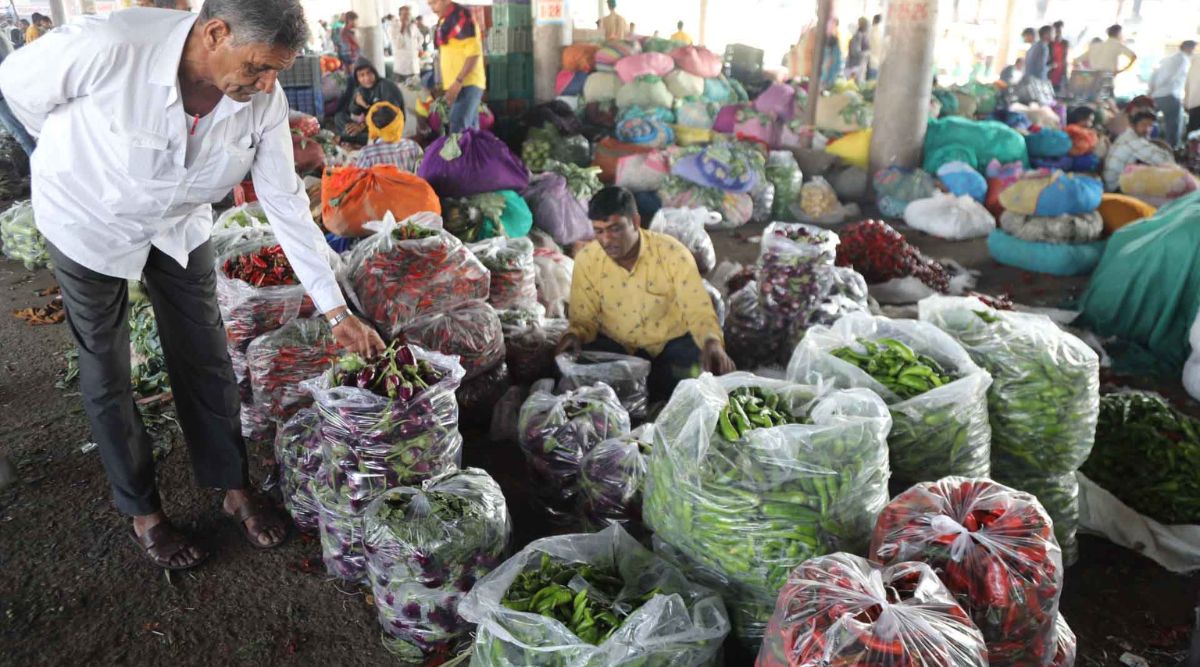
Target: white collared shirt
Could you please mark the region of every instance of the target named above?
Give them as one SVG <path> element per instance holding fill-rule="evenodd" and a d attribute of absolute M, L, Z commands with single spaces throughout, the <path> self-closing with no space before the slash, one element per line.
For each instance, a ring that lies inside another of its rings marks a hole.
<path fill-rule="evenodd" d="M 396 74 L 401 77 L 413 76 L 420 73 L 419 60 L 419 54 L 422 36 L 415 23 L 410 22 L 407 31 L 403 30 L 399 19 L 394 19 L 389 27 L 389 33 L 392 44 L 394 60 L 394 66 Z"/>
<path fill-rule="evenodd" d="M 1177 52 L 1163 59 L 1151 77 L 1149 93 L 1152 98 L 1169 97 L 1174 97 L 1182 100 L 1184 97 L 1191 56 L 1182 50 Z"/>
<path fill-rule="evenodd" d="M 0 88 L 14 114 L 39 141 L 31 161 L 34 214 L 38 229 L 69 258 L 101 274 L 139 280 L 152 245 L 186 268 L 189 253 L 208 240 L 213 226 L 211 202 L 220 201 L 249 173 L 272 228 L 302 283 L 323 313 L 345 304 L 325 254 L 326 241 L 312 219 L 305 187 L 295 171 L 286 97 L 279 86 L 243 104 L 225 96 L 204 120 L 207 127 L 193 160 L 187 160 L 189 132 L 196 120 L 185 113 L 178 83 L 178 71 L 184 45 L 197 14 L 132 8 L 103 17 L 87 16 L 53 31 L 8 57 L 0 67 Z"/>

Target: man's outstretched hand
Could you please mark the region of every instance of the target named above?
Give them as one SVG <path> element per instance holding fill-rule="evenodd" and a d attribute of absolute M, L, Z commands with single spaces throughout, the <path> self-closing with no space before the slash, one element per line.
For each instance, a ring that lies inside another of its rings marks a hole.
<path fill-rule="evenodd" d="M 374 329 L 357 317 L 352 315 L 332 328 L 332 332 L 336 341 L 342 348 L 369 359 L 377 357 L 387 348 L 379 335 Z M 326 314 L 327 320 L 345 311 L 344 307 Z"/>
<path fill-rule="evenodd" d="M 736 366 L 732 360 L 725 351 L 721 343 L 717 340 L 713 339 L 706 342 L 701 354 L 701 365 L 704 371 L 711 373 L 718 376 L 727 374 L 736 370 Z"/>
<path fill-rule="evenodd" d="M 566 353 L 576 355 L 580 353 L 582 348 L 582 342 L 575 334 L 567 333 L 560 340 L 556 348 L 555 355 L 560 355 Z"/>

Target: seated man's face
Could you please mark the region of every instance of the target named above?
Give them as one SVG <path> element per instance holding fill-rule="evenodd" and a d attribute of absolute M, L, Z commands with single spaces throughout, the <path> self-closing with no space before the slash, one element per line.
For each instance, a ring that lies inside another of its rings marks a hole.
<path fill-rule="evenodd" d="M 638 221 L 630 219 L 623 215 L 615 215 L 605 220 L 593 221 L 593 228 L 596 238 L 608 256 L 614 260 L 624 259 L 629 255 L 638 241 Z"/>
<path fill-rule="evenodd" d="M 1155 120 L 1147 119 L 1138 122 L 1134 125 L 1134 129 L 1137 135 L 1144 138 L 1149 137 L 1153 130 L 1155 124 Z"/>

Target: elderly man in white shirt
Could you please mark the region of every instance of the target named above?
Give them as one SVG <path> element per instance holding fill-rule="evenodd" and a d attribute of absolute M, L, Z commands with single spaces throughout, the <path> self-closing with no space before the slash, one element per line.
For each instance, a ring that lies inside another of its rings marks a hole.
<path fill-rule="evenodd" d="M 1181 43 L 1179 51 L 1163 59 L 1153 74 L 1150 83 L 1150 96 L 1154 99 L 1156 107 L 1164 114 L 1164 137 L 1169 146 L 1177 149 L 1183 139 L 1184 121 L 1183 117 L 1185 92 L 1191 60 L 1197 43 L 1191 39 Z"/>
<path fill-rule="evenodd" d="M 89 16 L 52 32 L 6 59 L 0 69 L 0 86 L 15 115 L 40 142 L 32 158 L 33 205 L 38 227 L 47 239 L 72 334 L 79 348 L 81 393 L 119 511 L 133 517 L 133 539 L 160 568 L 187 569 L 208 556 L 196 542 L 171 525 L 161 510 L 150 443 L 135 408 L 130 385 L 127 280 L 143 279 L 157 318 L 178 415 L 199 484 L 226 490 L 223 506 L 255 548 L 275 547 L 287 537 L 286 525 L 278 511 L 249 490 L 247 458 L 240 430 L 239 399 L 215 292 L 215 259 L 210 243 L 212 202 L 222 200 L 249 171 L 274 232 L 298 276 L 344 348 L 367 355 L 379 353 L 384 344 L 368 325 L 350 315 L 325 255 L 323 237 L 311 218 L 306 190 L 294 170 L 286 97 L 276 84 L 278 72 L 289 67 L 309 36 L 300 0 L 207 0 L 199 14 L 133 8 L 102 18 Z"/>

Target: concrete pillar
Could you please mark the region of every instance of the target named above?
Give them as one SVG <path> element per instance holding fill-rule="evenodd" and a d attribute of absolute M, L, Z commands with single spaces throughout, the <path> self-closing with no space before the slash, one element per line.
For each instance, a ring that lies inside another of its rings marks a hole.
<path fill-rule="evenodd" d="M 996 64 L 997 72 L 1013 62 L 1010 58 L 1010 47 L 1012 40 L 1013 23 L 1015 11 L 1016 0 L 1006 0 L 1005 12 L 1001 24 L 1001 33 L 999 37 L 999 51 L 998 56 L 999 62 Z"/>
<path fill-rule="evenodd" d="M 358 26 L 356 32 L 361 48 L 361 55 L 369 60 L 376 68 L 381 76 L 385 75 L 386 67 L 384 38 L 381 25 L 381 16 L 378 10 L 377 0 L 352 0 L 351 8 L 358 16 Z"/>
<path fill-rule="evenodd" d="M 561 67 L 562 50 L 567 44 L 571 36 L 571 27 L 566 16 L 566 3 L 562 0 L 533 0 L 533 53 L 534 103 L 542 103 L 556 99 L 555 86 L 556 76 Z M 554 5 L 553 12 L 549 6 L 543 11 L 543 5 Z"/>
<path fill-rule="evenodd" d="M 938 0 L 892 0 L 889 6 L 886 23 L 887 56 L 882 64 L 875 96 L 873 130 L 870 151 L 871 173 L 888 166 L 916 167 L 920 165 L 927 123 L 932 84 L 934 39 L 936 34 Z"/>
<path fill-rule="evenodd" d="M 818 0 L 817 22 L 813 32 L 810 46 L 812 54 L 810 61 L 812 65 L 811 75 L 808 84 L 808 94 L 807 121 L 808 125 L 815 125 L 817 113 L 817 104 L 822 92 L 821 82 L 824 60 L 824 45 L 826 41 L 829 24 L 833 13 L 833 0 Z"/>
<path fill-rule="evenodd" d="M 68 18 L 65 0 L 51 0 L 50 5 L 50 17 L 56 27 L 66 24 Z"/>
<path fill-rule="evenodd" d="M 705 45 L 707 44 L 707 26 L 708 18 L 709 0 L 699 0 L 700 6 L 699 31 L 698 36 L 699 41 L 698 44 Z"/>

